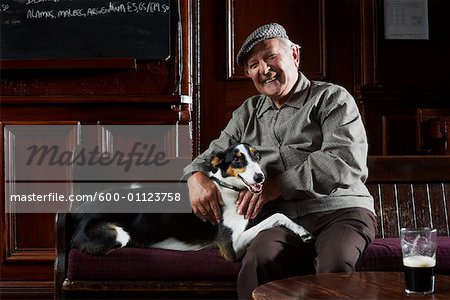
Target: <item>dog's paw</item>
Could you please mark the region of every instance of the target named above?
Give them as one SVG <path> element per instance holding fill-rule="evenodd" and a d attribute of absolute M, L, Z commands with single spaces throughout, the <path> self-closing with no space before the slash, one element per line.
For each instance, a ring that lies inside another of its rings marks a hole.
<path fill-rule="evenodd" d="M 119 245 L 120 243 L 120 247 L 124 247 L 128 244 L 130 240 L 130 236 L 128 232 L 127 232 L 121 227 L 115 225 L 111 225 L 111 228 L 115 230 L 116 232 L 116 241 Z"/>
<path fill-rule="evenodd" d="M 301 238 L 303 242 L 308 243 L 312 241 L 313 240 L 313 236 L 303 227 L 299 225 L 297 225 L 295 229 L 292 231 L 296 234 Z"/>
<path fill-rule="evenodd" d="M 308 231 L 307 233 L 306 233 L 302 235 L 300 235 L 300 236 L 303 241 L 303 242 L 308 243 L 312 242 L 314 238 L 313 237 Z"/>

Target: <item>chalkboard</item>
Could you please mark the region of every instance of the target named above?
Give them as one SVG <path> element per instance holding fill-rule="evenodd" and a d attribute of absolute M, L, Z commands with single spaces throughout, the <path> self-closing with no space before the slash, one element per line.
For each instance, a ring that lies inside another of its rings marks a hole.
<path fill-rule="evenodd" d="M 142 1 L 137 0 L 119 1 L 91 0 L 2 0 L 0 10 L 1 33 L 0 40 L 1 46 L 0 59 L 58 59 L 81 58 L 134 58 L 138 60 L 162 60 L 170 57 L 171 33 L 170 29 L 172 12 L 171 0 L 164 0 Z"/>

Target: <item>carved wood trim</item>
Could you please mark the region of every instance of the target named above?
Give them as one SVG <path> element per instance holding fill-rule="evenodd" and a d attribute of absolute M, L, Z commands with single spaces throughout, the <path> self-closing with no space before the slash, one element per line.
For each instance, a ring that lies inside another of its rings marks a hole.
<path fill-rule="evenodd" d="M 131 124 L 125 122 L 126 125 L 135 126 L 146 126 L 157 125 L 163 126 L 166 130 L 161 138 L 162 143 L 163 149 L 161 149 L 167 156 L 168 158 L 185 157 L 187 148 L 180 144 L 183 138 L 191 140 L 188 132 L 187 131 L 188 126 L 185 124 L 174 124 L 168 125 L 155 123 L 150 121 L 148 122 L 142 122 Z M 113 156 L 115 151 L 118 150 L 115 143 L 120 142 L 121 136 L 124 137 L 120 132 L 115 131 L 121 123 L 116 121 L 114 122 L 98 122 L 99 127 L 98 144 L 100 147 L 100 151 L 102 155 Z M 130 157 L 131 159 L 135 159 L 137 157 Z M 137 140 L 140 142 L 145 142 L 142 140 Z M 188 150 L 192 150 L 190 146 Z M 124 148 L 119 150 L 124 151 Z M 139 130 L 139 127 L 135 128 Z"/>
<path fill-rule="evenodd" d="M 68 131 L 65 137 L 65 143 L 69 149 L 78 143 L 79 133 L 78 121 L 45 121 L 39 122 L 17 121 L 1 122 L 2 143 L 0 147 L 5 159 L 3 169 L 5 171 L 1 186 L 3 192 L 1 197 L 3 222 L 3 261 L 10 262 L 53 261 L 55 257 L 55 251 L 53 247 L 49 248 L 39 247 L 20 247 L 20 238 L 18 234 L 17 214 L 15 212 L 14 203 L 9 203 L 9 210 L 11 213 L 4 211 L 8 195 L 15 192 L 17 183 L 16 176 L 16 157 L 14 156 L 16 143 L 16 139 L 20 138 L 21 132 L 16 132 L 8 131 L 6 126 L 11 125 L 73 125 L 74 127 Z M 67 191 L 71 191 L 71 183 L 67 181 Z"/>
<path fill-rule="evenodd" d="M 54 281 L 2 281 L 0 285 L 0 295 L 6 299 L 51 299 L 54 289 Z"/>
<path fill-rule="evenodd" d="M 150 291 L 154 292 L 159 291 L 166 292 L 164 291 L 203 292 L 231 292 L 235 291 L 236 285 L 235 281 L 229 280 L 231 281 L 96 281 L 74 280 L 66 279 L 63 283 L 62 289 L 65 291 L 98 291 L 102 286 L 105 290 L 112 291 Z"/>
<path fill-rule="evenodd" d="M 3 95 L 1 100 L 2 104 L 83 104 L 102 103 L 100 104 L 116 103 L 145 104 L 145 103 L 152 104 L 176 104 L 185 103 L 186 101 L 190 101 L 190 98 L 178 95 L 126 95 L 122 96 L 118 95 L 68 95 L 46 96 L 13 96 Z"/>
<path fill-rule="evenodd" d="M 377 76 L 376 68 L 377 62 L 377 51 L 378 43 L 377 38 L 378 34 L 376 16 L 376 5 L 375 0 L 360 0 L 357 4 L 359 12 L 359 21 L 358 19 L 359 26 L 356 26 L 357 33 L 356 40 L 358 42 L 359 48 L 356 52 L 357 56 L 359 53 L 360 69 L 354 71 L 358 72 L 358 82 L 360 86 L 371 85 L 376 84 Z"/>

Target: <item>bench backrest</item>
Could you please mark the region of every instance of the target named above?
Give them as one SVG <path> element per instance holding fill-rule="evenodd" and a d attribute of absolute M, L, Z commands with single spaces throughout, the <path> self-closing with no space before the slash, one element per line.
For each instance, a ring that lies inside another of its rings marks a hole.
<path fill-rule="evenodd" d="M 450 156 L 371 156 L 368 161 L 369 175 L 367 186 L 374 199 L 378 225 L 378 232 L 377 237 L 386 238 L 399 236 L 400 227 L 433 227 L 438 229 L 438 235 L 445 236 L 450 236 Z"/>

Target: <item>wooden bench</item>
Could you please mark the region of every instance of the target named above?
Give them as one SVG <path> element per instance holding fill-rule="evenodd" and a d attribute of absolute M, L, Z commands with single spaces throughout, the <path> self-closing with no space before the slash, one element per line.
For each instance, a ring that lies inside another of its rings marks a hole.
<path fill-rule="evenodd" d="M 368 189 L 374 198 L 378 224 L 378 238 L 398 237 L 400 228 L 420 226 L 425 227 L 433 227 L 438 229 L 438 235 L 450 237 L 450 156 L 381 156 L 379 157 L 370 157 L 368 165 L 369 169 Z"/>
<path fill-rule="evenodd" d="M 368 162 L 370 175 L 367 185 L 374 198 L 379 231 L 376 240 L 379 245 L 390 238 L 397 238 L 401 227 L 422 226 L 434 227 L 438 229 L 438 234 L 450 240 L 449 222 L 450 218 L 450 157 L 413 156 L 401 157 L 370 157 Z M 130 297 L 132 292 L 140 295 L 172 298 L 188 296 L 199 298 L 203 297 L 210 298 L 230 298 L 235 297 L 235 276 L 224 280 L 132 280 L 106 280 L 99 278 L 95 280 L 71 279 L 67 277 L 70 250 L 68 242 L 71 236 L 70 215 L 61 213 L 56 217 L 57 257 L 55 265 L 55 298 L 86 297 L 95 297 L 96 293 L 101 292 L 113 297 Z M 141 251 L 151 251 L 149 248 Z M 94 263 L 91 268 L 97 268 Z M 192 255 L 188 253 L 183 255 Z"/>

